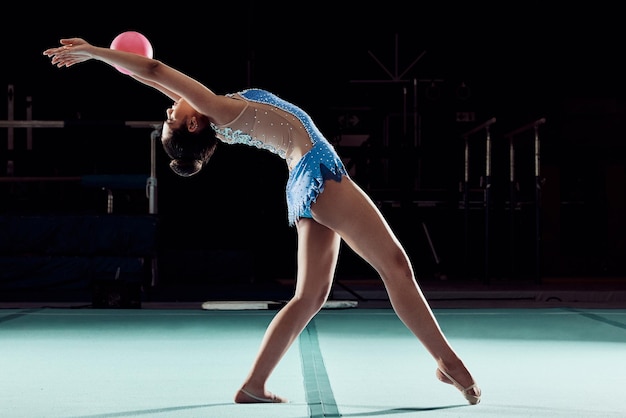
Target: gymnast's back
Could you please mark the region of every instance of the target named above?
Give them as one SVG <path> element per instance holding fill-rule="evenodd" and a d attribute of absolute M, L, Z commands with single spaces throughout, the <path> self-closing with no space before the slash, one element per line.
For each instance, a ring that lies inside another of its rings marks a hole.
<path fill-rule="evenodd" d="M 226 96 L 246 102 L 246 106 L 234 120 L 224 125 L 211 125 L 219 139 L 230 144 L 244 144 L 267 150 L 276 154 L 285 159 L 290 169 L 299 161 L 301 157 L 313 147 L 317 142 L 326 140 L 307 113 L 297 106 L 292 104 L 265 90 L 259 89 L 248 89 L 235 93 L 231 93 Z"/>

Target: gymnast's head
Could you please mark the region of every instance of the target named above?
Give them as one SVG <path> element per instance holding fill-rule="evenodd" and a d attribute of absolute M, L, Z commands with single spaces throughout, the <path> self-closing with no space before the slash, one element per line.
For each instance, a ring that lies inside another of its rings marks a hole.
<path fill-rule="evenodd" d="M 198 173 L 210 159 L 214 152 L 218 141 L 207 117 L 201 114 L 191 107 L 184 99 L 180 99 L 167 109 L 167 118 L 163 125 L 161 139 L 165 151 L 171 159 L 170 168 L 178 175 L 188 177 Z"/>

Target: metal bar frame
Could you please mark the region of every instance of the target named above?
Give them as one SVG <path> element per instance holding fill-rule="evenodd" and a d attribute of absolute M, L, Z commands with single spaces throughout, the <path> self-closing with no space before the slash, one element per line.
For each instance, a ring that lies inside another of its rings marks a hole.
<path fill-rule="evenodd" d="M 540 284 L 542 275 L 541 272 L 541 194 L 542 182 L 540 170 L 540 148 L 539 127 L 547 122 L 545 118 L 541 118 L 522 126 L 504 135 L 509 141 L 509 170 L 510 192 L 511 241 L 510 248 L 512 256 L 512 263 L 514 263 L 514 230 L 514 212 L 516 201 L 515 197 L 516 193 L 515 158 L 514 139 L 517 135 L 533 129 L 534 153 L 534 171 L 535 187 L 534 191 L 535 225 L 535 281 Z"/>
<path fill-rule="evenodd" d="M 469 164 L 470 160 L 469 143 L 469 137 L 484 130 L 486 143 L 485 148 L 485 175 L 483 185 L 483 198 L 484 218 L 485 222 L 484 229 L 484 280 L 487 284 L 490 279 L 489 262 L 489 248 L 490 226 L 489 222 L 490 218 L 491 194 L 491 140 L 490 127 L 496 122 L 496 118 L 494 116 L 485 122 L 462 134 L 464 141 L 464 173 L 463 186 L 464 220 L 465 230 L 464 234 L 465 248 L 465 265 L 468 265 L 469 241 Z"/>
<path fill-rule="evenodd" d="M 146 194 L 149 201 L 149 214 L 158 214 L 157 200 L 156 155 L 156 145 L 157 141 L 160 137 L 162 126 L 162 122 L 156 121 L 123 121 L 120 125 L 132 128 L 148 128 L 152 129 L 150 136 L 151 141 L 150 162 L 151 160 L 150 176 L 147 181 L 146 188 Z M 70 126 L 78 126 L 77 122 L 54 120 L 0 120 L 0 128 L 8 128 L 9 132 L 16 128 L 23 128 L 27 129 L 38 128 L 64 128 Z M 46 180 L 41 177 L 17 177 L 9 176 L 4 178 L 0 177 L 0 182 L 48 181 L 75 181 L 76 177 L 68 178 L 51 177 Z M 108 123 L 104 122 L 93 121 L 88 124 L 96 126 Z M 14 145 L 12 139 L 8 144 L 9 150 L 13 149 Z M 32 149 L 32 141 L 30 146 Z"/>

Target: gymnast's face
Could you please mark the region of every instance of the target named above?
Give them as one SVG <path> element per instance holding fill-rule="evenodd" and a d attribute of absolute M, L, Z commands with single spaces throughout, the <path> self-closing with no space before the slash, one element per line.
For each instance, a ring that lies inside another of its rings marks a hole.
<path fill-rule="evenodd" d="M 167 119 L 165 121 L 163 125 L 162 138 L 168 138 L 173 130 L 179 129 L 193 119 L 194 112 L 192 107 L 182 98 L 175 102 L 174 102 L 172 106 L 166 110 Z"/>

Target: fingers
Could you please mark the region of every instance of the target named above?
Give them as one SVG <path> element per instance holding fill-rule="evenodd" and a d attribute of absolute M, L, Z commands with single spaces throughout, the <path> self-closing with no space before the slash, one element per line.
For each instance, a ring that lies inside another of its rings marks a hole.
<path fill-rule="evenodd" d="M 62 49 L 63 48 L 50 48 L 43 51 L 43 55 L 49 56 L 53 56 L 59 53 Z"/>
<path fill-rule="evenodd" d="M 58 47 L 49 48 L 43 51 L 44 56 L 45 55 L 50 56 L 58 54 L 62 52 L 68 52 L 72 44 L 66 44 L 66 45 Z"/>
<path fill-rule="evenodd" d="M 87 43 L 80 38 L 64 38 L 60 40 L 61 46 L 45 49 L 42 54 L 51 58 L 51 63 L 59 68 L 64 67 L 68 67 L 87 60 L 88 58 L 80 52 L 81 48 L 74 49 Z"/>
<path fill-rule="evenodd" d="M 44 51 L 43 54 L 51 58 L 51 64 L 56 66 L 60 68 L 61 67 L 67 67 L 72 65 L 78 62 L 77 58 L 64 54 L 63 48 L 55 48 L 49 49 Z"/>
<path fill-rule="evenodd" d="M 53 62 L 63 59 L 67 60 L 71 57 L 75 57 L 72 50 L 67 46 L 61 46 L 63 47 L 50 48 L 43 51 L 43 55 L 53 58 Z"/>
<path fill-rule="evenodd" d="M 68 52 L 69 48 L 76 44 L 77 45 L 83 43 L 79 38 L 64 38 L 60 40 L 60 44 L 63 46 L 51 48 L 46 49 L 43 53 L 44 55 L 49 56 L 55 55 L 64 52 Z"/>
<path fill-rule="evenodd" d="M 80 61 L 82 60 L 71 57 L 64 57 L 54 56 L 51 61 L 51 64 L 56 66 L 60 68 L 63 67 L 68 67 L 77 63 L 82 62 Z"/>

